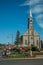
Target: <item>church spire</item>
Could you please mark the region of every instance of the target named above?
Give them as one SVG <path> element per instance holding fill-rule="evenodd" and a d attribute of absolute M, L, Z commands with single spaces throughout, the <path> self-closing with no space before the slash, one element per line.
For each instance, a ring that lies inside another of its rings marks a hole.
<path fill-rule="evenodd" d="M 30 8 L 30 17 L 32 17 L 32 12 Z"/>
<path fill-rule="evenodd" d="M 32 23 L 31 19 L 32 21 L 32 12 L 30 8 L 30 20 Z"/>

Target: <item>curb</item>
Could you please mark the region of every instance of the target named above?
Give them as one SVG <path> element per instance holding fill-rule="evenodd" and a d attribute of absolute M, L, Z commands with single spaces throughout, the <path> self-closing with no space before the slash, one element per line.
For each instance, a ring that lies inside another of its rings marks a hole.
<path fill-rule="evenodd" d="M 34 60 L 39 59 L 43 59 L 43 57 L 36 57 L 34 58 L 3 58 L 3 60 L 27 60 L 32 59 L 30 60 L 36 59 Z"/>

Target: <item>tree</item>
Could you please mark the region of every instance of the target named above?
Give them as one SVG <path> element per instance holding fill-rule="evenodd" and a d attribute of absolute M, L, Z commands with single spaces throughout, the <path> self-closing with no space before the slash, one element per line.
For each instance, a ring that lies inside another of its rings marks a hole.
<path fill-rule="evenodd" d="M 20 31 L 17 31 L 16 38 L 15 45 L 19 45 L 20 43 Z"/>

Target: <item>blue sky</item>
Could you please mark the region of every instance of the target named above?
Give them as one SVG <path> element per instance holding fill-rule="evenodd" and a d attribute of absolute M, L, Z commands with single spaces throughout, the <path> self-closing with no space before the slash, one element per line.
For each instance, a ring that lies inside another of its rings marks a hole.
<path fill-rule="evenodd" d="M 6 43 L 10 42 L 11 44 L 12 40 L 12 32 L 13 34 L 13 41 L 15 41 L 17 29 L 18 31 L 19 29 L 21 36 L 27 29 L 28 18 L 29 16 L 30 6 L 31 4 L 32 16 L 33 16 L 34 28 L 40 35 L 40 37 L 43 41 L 43 1 L 41 0 L 36 1 L 38 0 L 0 0 L 0 43 Z M 8 39 L 8 37 L 9 37 L 9 38 Z"/>

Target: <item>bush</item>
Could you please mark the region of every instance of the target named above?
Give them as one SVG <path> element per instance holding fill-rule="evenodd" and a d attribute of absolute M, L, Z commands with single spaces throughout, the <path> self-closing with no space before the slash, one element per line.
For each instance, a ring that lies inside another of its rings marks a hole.
<path fill-rule="evenodd" d="M 24 54 L 11 54 L 7 56 L 10 58 L 19 58 L 26 57 L 26 55 Z"/>

